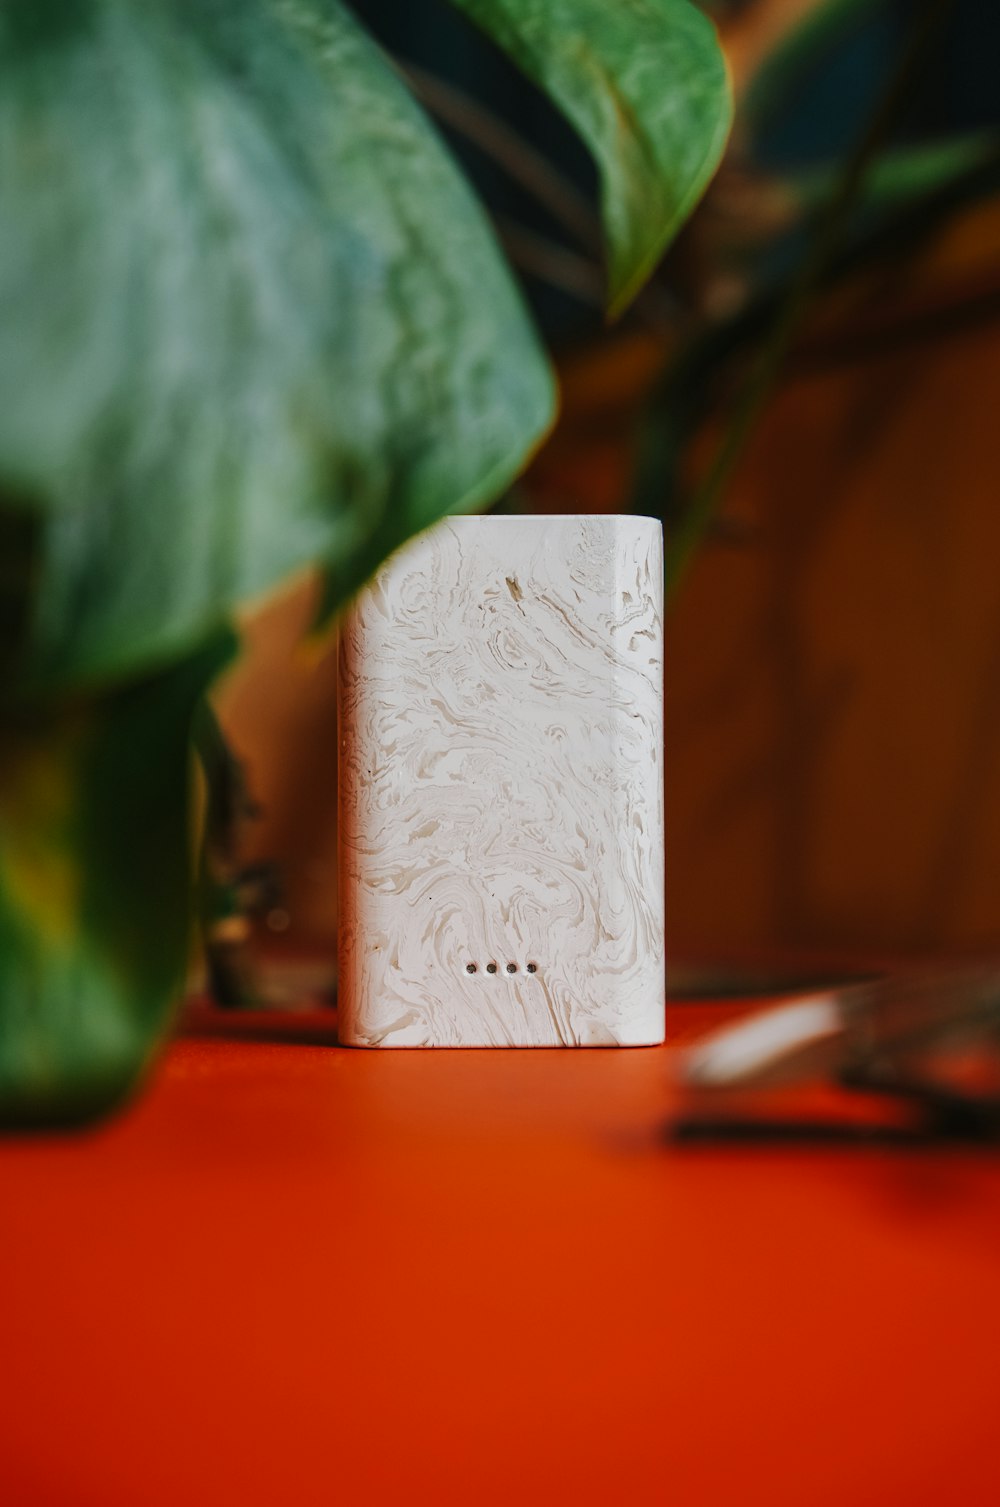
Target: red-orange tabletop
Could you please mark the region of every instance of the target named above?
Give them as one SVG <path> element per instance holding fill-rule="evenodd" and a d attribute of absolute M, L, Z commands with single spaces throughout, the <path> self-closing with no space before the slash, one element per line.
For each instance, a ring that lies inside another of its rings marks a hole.
<path fill-rule="evenodd" d="M 201 1031 L 176 1042 L 145 1099 L 121 1119 L 92 1134 L 1 1143 L 0 1500 L 14 1507 L 274 1507 L 278 1504 L 674 1504 L 678 1507 L 855 1507 L 992 1500 L 997 1490 L 1000 1342 L 1000 1162 L 987 1152 L 676 1147 L 665 1141 L 670 1050 L 362 1053 L 255 1022 L 253 1037 Z M 694 1030 L 704 1010 L 674 1009 L 673 1032 Z"/>

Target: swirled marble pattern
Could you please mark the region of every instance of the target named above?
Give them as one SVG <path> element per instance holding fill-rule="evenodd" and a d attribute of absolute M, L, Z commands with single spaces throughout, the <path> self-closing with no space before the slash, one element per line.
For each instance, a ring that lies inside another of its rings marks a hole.
<path fill-rule="evenodd" d="M 630 516 L 456 518 L 445 520 L 396 554 L 366 588 L 340 630 L 341 1037 L 347 1043 L 375 1046 L 647 1045 L 663 1040 L 662 687 L 662 549 L 659 523 Z"/>

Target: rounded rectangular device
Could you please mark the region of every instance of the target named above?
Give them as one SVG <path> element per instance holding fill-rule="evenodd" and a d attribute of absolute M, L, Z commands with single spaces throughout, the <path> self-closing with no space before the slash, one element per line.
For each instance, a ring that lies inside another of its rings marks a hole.
<path fill-rule="evenodd" d="M 341 624 L 339 653 L 340 779 L 340 1038 L 346 1044 L 389 1047 L 602 1046 L 657 1044 L 664 1034 L 662 738 L 662 534 L 658 521 L 634 516 L 463 516 L 446 519 L 401 549 L 378 571 Z"/>

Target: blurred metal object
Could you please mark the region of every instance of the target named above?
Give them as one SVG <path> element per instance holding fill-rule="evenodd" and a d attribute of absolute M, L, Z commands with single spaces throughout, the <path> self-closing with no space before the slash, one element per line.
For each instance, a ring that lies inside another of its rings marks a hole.
<path fill-rule="evenodd" d="M 831 1083 L 845 1090 L 892 1099 L 912 1112 L 907 1123 L 893 1129 L 893 1138 L 1000 1140 L 1000 967 L 994 966 L 932 967 L 814 994 L 755 1013 L 719 1029 L 689 1048 L 681 1060 L 681 1081 L 688 1100 L 677 1130 L 684 1137 L 732 1134 L 764 1139 L 771 1130 L 787 1140 L 796 1137 L 796 1119 L 758 1119 L 753 1116 L 753 1096 L 786 1086 Z M 813 1120 L 799 1124 L 804 1139 L 812 1137 L 822 1125 Z"/>
<path fill-rule="evenodd" d="M 714 1033 L 687 1052 L 682 1064 L 683 1081 L 691 1088 L 709 1090 L 773 1086 L 829 1070 L 842 1048 L 845 1018 L 836 993 L 825 992 L 758 1012 Z"/>

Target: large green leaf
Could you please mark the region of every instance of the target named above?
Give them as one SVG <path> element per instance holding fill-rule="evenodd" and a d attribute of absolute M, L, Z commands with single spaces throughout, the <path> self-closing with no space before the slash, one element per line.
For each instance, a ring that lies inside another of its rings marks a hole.
<path fill-rule="evenodd" d="M 608 242 L 611 309 L 617 311 L 631 299 L 697 201 L 718 164 L 732 119 L 728 74 L 710 21 L 687 0 L 473 0 L 452 0 L 505 49 L 520 67 L 552 97 L 588 144 L 601 174 L 603 209 Z"/>
<path fill-rule="evenodd" d="M 190 724 L 196 700 L 234 646 L 224 633 L 188 661 L 146 681 L 104 697 L 8 718 L 0 751 L 0 1125 L 25 1125 L 84 1119 L 110 1108 L 133 1088 L 167 1024 L 184 976 L 188 950 L 192 865 L 189 840 Z"/>
<path fill-rule="evenodd" d="M 434 132 L 382 55 L 335 0 L 7 0 L 0 18 L 0 493 L 45 509 L 24 675 L 48 685 L 129 675 L 190 650 L 239 598 L 259 592 L 306 560 L 333 559 L 342 592 L 407 535 L 442 514 L 477 506 L 506 485 L 549 424 L 554 396 L 548 367 L 480 208 Z"/>

